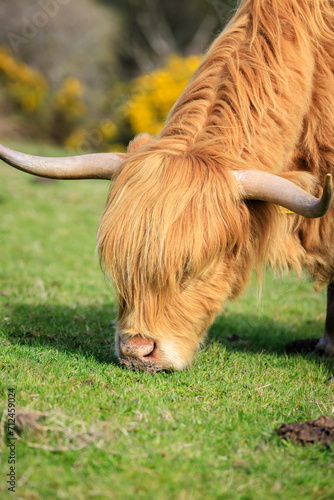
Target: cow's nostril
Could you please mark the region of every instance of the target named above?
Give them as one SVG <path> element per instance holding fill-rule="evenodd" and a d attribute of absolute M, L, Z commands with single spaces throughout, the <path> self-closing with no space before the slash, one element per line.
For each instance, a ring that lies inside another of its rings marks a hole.
<path fill-rule="evenodd" d="M 153 347 L 149 353 L 144 356 L 146 358 L 150 357 L 150 358 L 154 357 L 154 353 L 156 348 L 156 344 L 153 340 Z"/>
<path fill-rule="evenodd" d="M 120 352 L 121 356 L 126 358 L 128 357 L 139 358 L 148 357 L 153 352 L 155 348 L 155 342 L 151 339 L 146 339 L 140 336 L 141 335 L 137 335 L 131 338 L 120 338 L 119 349 L 120 347 Z"/>

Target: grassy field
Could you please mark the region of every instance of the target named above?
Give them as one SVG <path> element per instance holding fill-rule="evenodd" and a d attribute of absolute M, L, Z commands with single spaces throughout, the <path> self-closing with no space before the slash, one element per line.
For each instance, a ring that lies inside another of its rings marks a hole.
<path fill-rule="evenodd" d="M 334 413 L 333 383 L 329 381 L 333 374 L 333 360 L 285 355 L 284 344 L 293 339 L 321 336 L 325 317 L 325 290 L 317 294 L 305 279 L 298 283 L 295 277 L 276 282 L 271 273 L 267 273 L 260 305 L 254 282 L 238 303 L 229 303 L 210 330 L 208 342 L 189 369 L 179 373 L 159 373 L 154 376 L 127 371 L 118 366 L 113 353 L 113 326 L 116 313 L 115 297 L 110 284 L 102 275 L 95 252 L 96 229 L 109 187 L 104 181 L 62 181 L 44 184 L 29 176 L 0 164 L 0 309 L 1 453 L 0 498 L 47 499 L 191 500 L 214 499 L 334 499 L 334 472 L 333 449 L 297 446 L 280 441 L 273 431 L 283 422 L 303 421 Z M 16 493 L 7 492 L 9 446 L 5 434 L 9 388 L 15 393 L 16 412 L 25 423 L 16 443 Z M 52 150 L 16 143 L 18 148 L 37 154 L 52 154 Z"/>

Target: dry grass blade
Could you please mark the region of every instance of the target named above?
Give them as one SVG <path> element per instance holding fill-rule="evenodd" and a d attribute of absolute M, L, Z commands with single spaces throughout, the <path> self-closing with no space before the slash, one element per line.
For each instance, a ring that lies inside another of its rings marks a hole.
<path fill-rule="evenodd" d="M 92 444 L 101 438 L 102 430 L 91 428 L 87 428 L 84 422 L 78 421 L 58 412 L 42 412 L 27 410 L 17 410 L 15 417 L 15 428 L 14 433 L 17 440 L 23 442 L 33 448 L 37 448 L 52 451 L 56 451 L 60 452 L 72 450 L 80 450 Z M 6 439 L 6 418 L 7 412 L 4 411 L 1 421 L 1 440 L 3 444 Z"/>

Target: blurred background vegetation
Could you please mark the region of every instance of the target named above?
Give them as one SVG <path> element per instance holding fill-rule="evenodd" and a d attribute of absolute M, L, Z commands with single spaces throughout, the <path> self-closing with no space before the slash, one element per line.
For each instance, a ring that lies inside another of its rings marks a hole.
<path fill-rule="evenodd" d="M 145 131 L 154 134 L 159 131 L 169 110 L 178 97 L 211 41 L 226 24 L 237 4 L 237 0 L 121 0 L 20 0 L 0 0 L 0 141 L 19 139 L 38 140 L 64 146 L 77 153 L 118 150 L 124 147 L 134 134 Z"/>

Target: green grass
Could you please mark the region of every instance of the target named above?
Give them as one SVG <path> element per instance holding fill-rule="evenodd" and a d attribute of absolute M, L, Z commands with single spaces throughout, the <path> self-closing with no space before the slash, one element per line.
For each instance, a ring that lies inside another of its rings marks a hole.
<path fill-rule="evenodd" d="M 100 271 L 95 249 L 96 228 L 105 203 L 108 185 L 101 181 L 71 181 L 40 184 L 32 177 L 0 164 L 0 350 L 2 409 L 7 409 L 8 387 L 14 387 L 16 395 L 16 410 L 45 412 L 38 432 L 27 429 L 22 433 L 16 447 L 16 494 L 7 492 L 8 452 L 2 434 L 0 498 L 49 499 L 166 499 L 185 500 L 218 499 L 330 499 L 334 497 L 334 472 L 333 451 L 318 447 L 303 447 L 281 442 L 273 432 L 281 423 L 315 418 L 334 411 L 333 385 L 328 380 L 333 374 L 333 362 L 325 359 L 285 355 L 284 344 L 293 339 L 321 336 L 325 314 L 325 290 L 317 294 L 306 280 L 297 283 L 296 277 L 276 282 L 270 272 L 266 276 L 262 298 L 258 305 L 256 283 L 252 284 L 238 303 L 230 303 L 211 328 L 208 342 L 189 369 L 179 373 L 159 373 L 154 376 L 124 370 L 117 365 L 113 352 L 113 323 L 116 313 L 115 297 L 111 287 Z M 52 153 L 48 148 L 19 144 L 18 148 L 38 154 Z M 233 333 L 240 337 L 234 342 L 227 340 Z M 3 415 L 2 430 L 7 417 Z"/>

